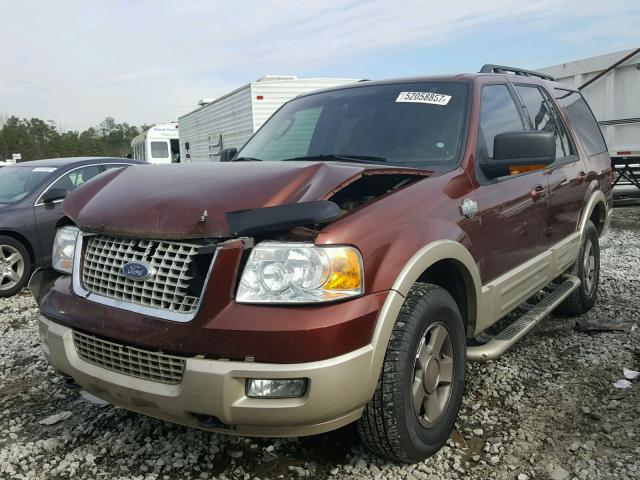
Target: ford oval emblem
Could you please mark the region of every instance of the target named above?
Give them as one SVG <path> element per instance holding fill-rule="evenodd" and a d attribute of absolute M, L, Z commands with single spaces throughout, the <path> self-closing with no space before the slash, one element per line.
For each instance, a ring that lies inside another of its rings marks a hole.
<path fill-rule="evenodd" d="M 154 271 L 151 265 L 145 262 L 129 262 L 122 266 L 121 273 L 128 279 L 135 281 L 139 281 L 146 280 L 154 274 Z"/>

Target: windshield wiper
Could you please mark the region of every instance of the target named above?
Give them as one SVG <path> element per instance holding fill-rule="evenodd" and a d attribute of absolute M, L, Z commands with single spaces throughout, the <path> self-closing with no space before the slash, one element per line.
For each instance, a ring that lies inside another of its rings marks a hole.
<path fill-rule="evenodd" d="M 325 153 L 323 154 L 295 157 L 281 160 L 284 161 L 331 161 L 350 162 L 372 164 L 378 164 L 387 162 L 386 158 L 382 157 L 362 155 L 340 154 Z"/>
<path fill-rule="evenodd" d="M 259 162 L 263 160 L 257 158 L 251 157 L 239 157 L 231 160 L 232 162 L 249 161 L 257 161 Z"/>

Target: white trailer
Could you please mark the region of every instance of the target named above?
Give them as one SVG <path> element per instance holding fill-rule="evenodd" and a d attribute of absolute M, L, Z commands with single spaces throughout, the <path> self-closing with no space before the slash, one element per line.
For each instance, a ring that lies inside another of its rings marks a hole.
<path fill-rule="evenodd" d="M 289 100 L 303 93 L 359 81 L 355 79 L 341 78 L 298 78 L 294 76 L 265 76 L 216 99 L 203 99 L 199 104 L 199 108 L 179 118 L 180 154 L 183 162 L 219 161 L 221 149 L 234 147 L 240 148 L 259 127 L 281 106 Z"/>
<path fill-rule="evenodd" d="M 538 69 L 537 70 L 554 77 L 559 81 L 580 89 L 582 94 L 589 104 L 603 132 L 614 167 L 618 173 L 617 184 L 640 188 L 640 49 L 630 49 Z M 617 65 L 615 65 L 626 57 L 629 57 Z"/>
<path fill-rule="evenodd" d="M 133 158 L 137 160 L 146 161 L 150 163 L 180 163 L 179 136 L 178 122 L 175 122 L 155 125 L 143 132 L 132 140 L 130 145 Z"/>

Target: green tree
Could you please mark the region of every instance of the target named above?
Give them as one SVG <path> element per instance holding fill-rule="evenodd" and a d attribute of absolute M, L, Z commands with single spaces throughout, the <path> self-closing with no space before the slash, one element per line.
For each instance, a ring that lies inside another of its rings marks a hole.
<path fill-rule="evenodd" d="M 131 140 L 147 127 L 138 127 L 116 122 L 114 118 L 108 117 L 96 127 L 91 127 L 81 132 L 75 131 L 64 131 L 52 120 L 45 121 L 37 118 L 23 119 L 13 116 L 5 117 L 0 115 L 0 159 L 10 158 L 13 153 L 20 153 L 23 160 L 32 160 L 44 158 L 51 158 L 81 156 L 124 156 L 128 153 Z"/>

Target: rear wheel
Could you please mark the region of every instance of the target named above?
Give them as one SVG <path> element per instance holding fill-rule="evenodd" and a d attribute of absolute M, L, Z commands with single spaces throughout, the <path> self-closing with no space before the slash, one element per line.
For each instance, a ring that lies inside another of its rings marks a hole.
<path fill-rule="evenodd" d="M 449 293 L 436 285 L 417 283 L 411 290 L 402 308 L 391 335 L 378 385 L 371 401 L 366 405 L 363 415 L 358 423 L 358 430 L 363 443 L 375 453 L 391 460 L 411 463 L 422 460 L 438 451 L 448 438 L 454 425 L 462 399 L 466 361 L 465 331 L 462 318 L 457 305 Z"/>
<path fill-rule="evenodd" d="M 576 275 L 581 281 L 581 285 L 568 297 L 559 306 L 557 311 L 568 315 L 580 315 L 590 310 L 595 303 L 597 296 L 599 283 L 600 263 L 599 236 L 593 222 L 588 221 L 584 231 L 582 243 L 577 260 L 572 269 L 571 274 Z"/>
<path fill-rule="evenodd" d="M 31 269 L 29 254 L 21 242 L 11 237 L 5 236 L 0 236 L 0 297 L 8 297 L 13 295 L 20 291 L 27 283 Z"/>

